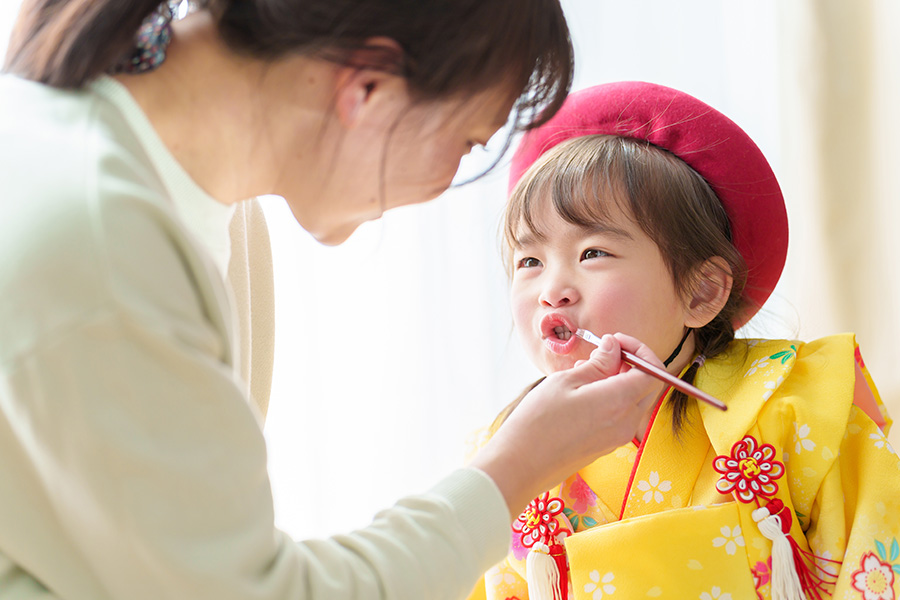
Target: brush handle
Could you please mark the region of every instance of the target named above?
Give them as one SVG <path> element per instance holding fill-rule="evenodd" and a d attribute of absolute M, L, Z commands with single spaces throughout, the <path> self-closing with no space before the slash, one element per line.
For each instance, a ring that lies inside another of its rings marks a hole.
<path fill-rule="evenodd" d="M 671 385 L 684 393 L 709 404 L 721 410 L 726 411 L 727 407 L 723 402 L 706 393 L 692 385 L 653 365 L 627 351 L 621 350 L 622 360 L 632 366 Z M 574 334 L 599 347 L 601 338 L 587 330 L 578 328 Z"/>
<path fill-rule="evenodd" d="M 628 364 L 669 384 L 688 395 L 696 398 L 701 401 L 705 402 L 721 410 L 726 411 L 728 407 L 721 401 L 690 384 L 674 376 L 668 372 L 653 365 L 627 351 L 622 350 L 622 360 Z"/>

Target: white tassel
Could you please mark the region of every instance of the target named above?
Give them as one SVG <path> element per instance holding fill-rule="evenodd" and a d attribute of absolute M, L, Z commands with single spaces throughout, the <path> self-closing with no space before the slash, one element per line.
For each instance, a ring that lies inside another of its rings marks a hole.
<path fill-rule="evenodd" d="M 771 593 L 772 600 L 805 600 L 806 597 L 794 564 L 794 558 L 791 544 L 787 536 L 782 530 L 781 518 L 777 515 L 771 515 L 764 506 L 753 511 L 752 516 L 757 523 L 761 533 L 772 542 Z"/>
<path fill-rule="evenodd" d="M 526 578 L 529 596 L 529 600 L 561 600 L 559 569 L 554 559 L 550 554 L 549 546 L 545 544 L 535 544 L 529 552 L 526 559 Z"/>

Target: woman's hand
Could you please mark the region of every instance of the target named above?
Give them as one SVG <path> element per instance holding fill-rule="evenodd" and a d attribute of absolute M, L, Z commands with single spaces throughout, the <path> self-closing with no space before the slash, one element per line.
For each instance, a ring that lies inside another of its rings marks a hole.
<path fill-rule="evenodd" d="M 653 408 L 664 384 L 621 361 L 621 350 L 625 349 L 662 369 L 662 364 L 651 350 L 634 338 L 621 334 L 607 335 L 587 361 L 580 361 L 571 369 L 552 374 L 526 396 L 488 443 L 479 452 L 470 465 L 482 470 L 493 479 L 506 499 L 511 515 L 517 515 L 533 497 L 552 487 L 597 458 L 612 451 L 633 439 L 641 420 Z"/>

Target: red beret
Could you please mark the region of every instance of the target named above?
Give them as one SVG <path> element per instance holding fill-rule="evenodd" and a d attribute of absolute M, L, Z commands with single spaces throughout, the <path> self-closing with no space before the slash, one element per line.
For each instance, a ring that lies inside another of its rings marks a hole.
<path fill-rule="evenodd" d="M 786 257 L 788 240 L 788 225 L 783 196 L 772 169 L 760 150 L 745 132 L 726 116 L 690 95 L 664 86 L 641 82 L 619 82 L 596 86 L 570 95 L 561 109 L 549 122 L 525 135 L 512 160 L 510 182 L 510 191 L 525 172 L 543 153 L 563 141 L 580 136 L 598 134 L 615 135 L 647 141 L 674 154 L 689 165 L 707 181 L 720 199 L 730 220 L 733 242 L 747 264 L 748 276 L 744 297 L 749 306 L 734 325 L 739 326 L 747 322 L 771 294 L 782 272 Z"/>

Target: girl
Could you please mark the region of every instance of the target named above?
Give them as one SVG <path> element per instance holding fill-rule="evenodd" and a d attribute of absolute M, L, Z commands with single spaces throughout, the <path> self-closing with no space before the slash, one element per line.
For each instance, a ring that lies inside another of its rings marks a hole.
<path fill-rule="evenodd" d="M 782 197 L 770 166 L 750 138 L 726 117 L 689 95 L 658 85 L 628 82 L 598 86 L 572 95 L 554 119 L 526 136 L 513 161 L 513 188 L 505 220 L 514 323 L 533 361 L 547 374 L 578 364 L 594 347 L 573 334 L 579 327 L 604 336 L 601 345 L 619 350 L 618 331 L 642 340 L 677 375 L 727 403 L 728 411 L 721 411 L 658 384 L 658 400 L 646 413 L 633 441 L 575 473 L 534 500 L 513 525 L 511 555 L 486 574 L 486 596 L 491 599 L 711 598 L 837 598 L 894 599 L 900 586 L 900 462 L 885 439 L 888 419 L 851 334 L 810 342 L 734 339 L 734 329 L 747 322 L 772 291 L 785 261 L 788 225 Z M 542 439 L 529 448 L 529 456 L 541 455 Z M 511 414 L 515 404 L 498 417 L 498 424 Z"/>
<path fill-rule="evenodd" d="M 643 409 L 634 397 L 651 398 L 648 378 L 627 376 L 600 381 L 595 360 L 523 403 L 522 417 L 503 428 L 470 468 L 450 474 L 428 493 L 404 500 L 361 532 L 297 544 L 275 528 L 260 415 L 250 402 L 225 273 L 234 263 L 228 232 L 236 203 L 253 195 L 282 194 L 301 225 L 322 243 L 339 244 L 360 224 L 390 208 L 430 199 L 448 187 L 463 153 L 490 138 L 513 111 L 521 128 L 545 121 L 564 100 L 571 77 L 571 46 L 558 0 L 203 0 L 188 18 L 173 24 L 170 7 L 157 0 L 24 0 L 0 82 L 0 194 L 5 214 L 0 224 L 0 587 L 0 599 L 230 599 L 457 598 L 505 552 L 509 519 L 542 487 L 564 476 L 574 452 L 579 467 L 622 443 Z M 559 443 L 535 472 L 512 469 L 518 449 L 546 422 L 562 424 L 573 407 L 613 423 L 603 435 L 587 427 Z"/>

